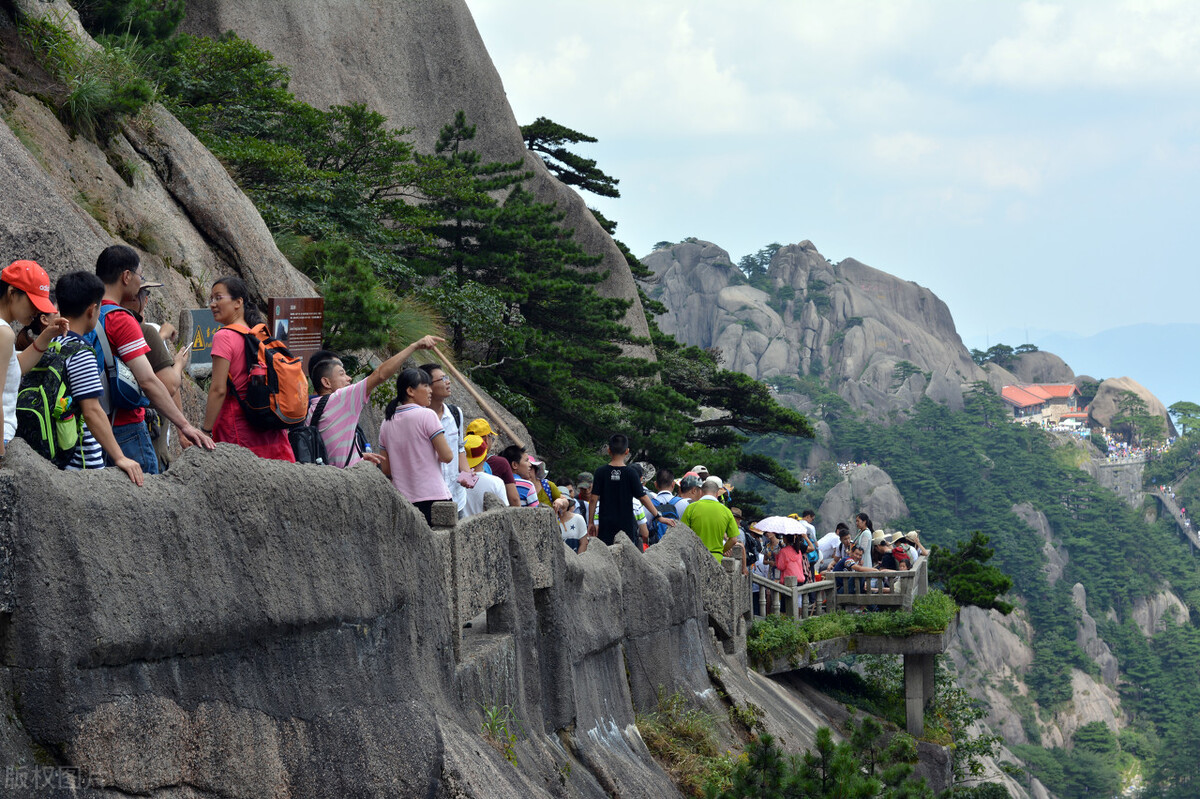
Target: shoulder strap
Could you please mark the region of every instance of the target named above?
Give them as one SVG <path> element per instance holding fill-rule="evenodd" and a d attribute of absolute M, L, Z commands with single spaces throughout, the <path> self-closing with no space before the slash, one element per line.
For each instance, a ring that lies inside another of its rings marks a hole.
<path fill-rule="evenodd" d="M 229 330 L 243 336 L 246 353 L 246 366 L 249 371 L 254 362 L 257 362 L 257 353 L 258 339 L 246 325 L 240 324 L 223 325 L 219 330 Z M 238 401 L 245 412 L 247 407 L 243 398 L 238 392 L 231 376 L 227 376 L 227 384 L 229 389 Z"/>
<path fill-rule="evenodd" d="M 356 452 L 361 455 L 365 453 L 365 450 L 360 442 L 366 442 L 365 434 L 362 430 L 361 425 L 356 425 L 354 436 L 352 440 L 352 445 L 349 451 L 345 462 L 343 468 L 348 467 L 353 456 Z"/>
<path fill-rule="evenodd" d="M 445 403 L 451 412 L 452 418 L 454 417 L 460 437 L 465 437 L 463 421 L 463 414 L 461 408 L 454 404 L 450 403 Z"/>
<path fill-rule="evenodd" d="M 109 312 L 121 306 L 101 304 L 99 311 L 99 319 L 97 328 L 94 333 L 101 350 L 103 371 L 101 405 L 109 417 L 110 423 L 115 420 L 117 409 L 115 399 L 113 395 L 113 387 L 118 378 L 116 358 L 107 335 L 105 320 Z"/>
<path fill-rule="evenodd" d="M 319 429 L 319 421 L 332 394 L 326 394 L 318 402 L 315 409 L 314 409 L 310 425 Z"/>

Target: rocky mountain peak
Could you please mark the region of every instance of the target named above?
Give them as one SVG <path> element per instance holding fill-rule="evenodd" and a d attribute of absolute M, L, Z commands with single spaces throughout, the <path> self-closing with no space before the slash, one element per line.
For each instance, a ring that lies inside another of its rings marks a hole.
<path fill-rule="evenodd" d="M 656 250 L 642 260 L 655 273 L 647 282 L 647 294 L 665 304 L 669 312 L 658 320 L 661 328 L 688 344 L 719 349 L 727 367 L 764 380 L 824 375 L 851 404 L 881 416 L 913 406 L 923 395 L 961 407 L 963 384 L 989 378 L 972 360 L 956 330 L 948 307 L 930 290 L 848 258 L 834 265 L 808 240 L 778 249 L 764 274 L 748 282 L 726 250 L 708 241 L 691 240 Z"/>

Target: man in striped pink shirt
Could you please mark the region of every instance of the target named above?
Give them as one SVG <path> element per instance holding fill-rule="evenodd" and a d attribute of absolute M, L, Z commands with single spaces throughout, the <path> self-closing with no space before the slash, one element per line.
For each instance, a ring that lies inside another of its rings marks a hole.
<path fill-rule="evenodd" d="M 319 412 L 317 426 L 324 443 L 329 463 L 343 469 L 363 459 L 379 465 L 383 457 L 375 453 L 363 453 L 355 442 L 359 418 L 371 394 L 377 387 L 390 379 L 418 349 L 431 350 L 445 339 L 435 336 L 427 336 L 410 345 L 383 362 L 367 377 L 352 383 L 340 359 L 334 356 L 321 358 L 316 355 L 310 363 L 310 377 L 318 394 L 310 399 L 308 417 L 309 425 Z"/>

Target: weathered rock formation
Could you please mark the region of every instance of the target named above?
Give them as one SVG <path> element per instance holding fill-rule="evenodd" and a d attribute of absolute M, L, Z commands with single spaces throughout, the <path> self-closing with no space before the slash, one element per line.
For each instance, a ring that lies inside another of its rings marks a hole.
<path fill-rule="evenodd" d="M 1034 659 L 1029 643 L 1033 633 L 1023 611 L 1019 610 L 1006 617 L 993 610 L 988 612 L 972 606 L 960 609 L 956 638 L 948 652 L 954 663 L 960 684 L 974 697 L 984 702 L 988 710 L 987 724 L 1009 744 L 1024 743 L 1028 740 L 1020 714 L 1013 705 L 1022 697 L 1029 695 L 1022 678 Z"/>
<path fill-rule="evenodd" d="M 909 511 L 897 488 L 884 470 L 871 464 L 851 468 L 846 478 L 832 488 L 826 495 L 817 513 L 817 523 L 820 530 L 832 530 L 839 521 L 847 523 L 853 530 L 852 519 L 858 512 L 865 512 L 879 530 L 894 520 L 909 517 Z"/>
<path fill-rule="evenodd" d="M 394 126 L 412 128 L 411 137 L 419 150 L 431 153 L 440 131 L 461 109 L 478 130 L 472 144 L 486 161 L 519 162 L 534 175 L 525 185 L 541 202 L 554 202 L 566 216 L 563 223 L 586 251 L 604 257 L 598 268 L 610 274 L 597 288 L 603 294 L 632 301 L 625 320 L 636 336 L 648 336 L 648 328 L 630 269 L 619 249 L 591 214 L 580 195 L 554 178 L 537 156 L 527 151 L 502 85 L 464 0 L 424 0 L 418 3 L 396 3 L 389 0 L 308 0 L 282 3 L 271 0 L 188 0 L 184 28 L 194 34 L 216 36 L 230 30 L 271 52 L 292 70 L 291 88 L 299 98 L 319 107 L 360 102 L 385 115 Z M 642 356 L 654 357 L 649 348 L 635 348 Z"/>
<path fill-rule="evenodd" d="M 760 707 L 791 750 L 806 746 L 824 719 L 723 651 L 744 636 L 749 593 L 742 577 L 719 567 L 692 533 L 680 527 L 643 556 L 626 543 L 576 556 L 563 546 L 550 512 L 498 508 L 450 529 L 431 529 L 377 470 L 366 466 L 340 470 L 259 460 L 246 450 L 222 444 L 214 454 L 191 450 L 165 474 L 136 489 L 116 469 L 87 474 L 59 472 L 19 443 L 12 446 L 0 477 L 0 626 L 2 703 L 12 715 L 0 740 L 0 761 L 15 765 L 50 756 L 56 765 L 80 769 L 100 789 L 89 796 L 156 795 L 254 797 L 407 796 L 451 797 L 676 796 L 672 782 L 650 757 L 634 725 L 634 710 L 653 709 L 660 687 L 725 715 L 706 668 L 716 663 L 725 695 Z M 512 708 L 516 767 L 495 751 L 479 732 L 485 707 Z"/>
<path fill-rule="evenodd" d="M 1029 645 L 1033 632 L 1023 609 L 1019 608 L 1006 618 L 997 612 L 968 607 L 961 610 L 956 638 L 949 651 L 960 684 L 987 709 L 986 724 L 1009 744 L 1029 743 L 1031 729 L 1036 726 L 1038 736 L 1043 746 L 1065 746 L 1079 727 L 1095 721 L 1102 721 L 1116 731 L 1125 725 L 1125 720 L 1116 690 L 1076 668 L 1071 671 L 1072 699 L 1069 705 L 1055 713 L 1048 721 L 1041 720 L 1032 710 L 1032 699 L 1023 678 L 1033 662 L 1033 652 Z M 1100 668 L 1116 670 L 1114 659 L 1109 666 L 1106 660 Z M 1111 654 L 1099 639 L 1094 639 L 1112 658 Z"/>
<path fill-rule="evenodd" d="M 1081 614 L 1077 634 L 1076 643 L 1098 666 L 1104 682 L 1115 688 L 1119 675 L 1118 663 L 1110 648 L 1098 635 L 1096 622 L 1087 609 L 1087 599 L 1086 590 L 1082 584 L 1076 583 L 1072 588 L 1072 601 Z"/>
<path fill-rule="evenodd" d="M 1042 550 L 1047 560 L 1045 570 L 1048 582 L 1052 586 L 1062 577 L 1069 560 L 1069 552 L 1054 537 L 1049 522 L 1044 513 L 1035 510 L 1030 503 L 1019 503 L 1012 507 L 1013 513 L 1032 528 L 1039 536 L 1043 542 Z"/>
<path fill-rule="evenodd" d="M 832 265 L 807 241 L 780 249 L 769 266 L 770 293 L 747 285 L 726 251 L 713 244 L 697 240 L 658 250 L 642 259 L 655 274 L 646 281 L 649 296 L 666 304 L 669 312 L 658 320 L 663 330 L 692 345 L 720 348 L 726 367 L 761 379 L 812 374 L 824 375 L 850 403 L 881 417 L 891 410 L 912 407 L 923 395 L 961 408 L 963 383 L 987 379 L 960 341 L 947 306 L 928 290 L 850 259 Z"/>
<path fill-rule="evenodd" d="M 54 83 L 17 41 L 11 18 L 0 12 L 8 27 L 1 31 L 0 99 L 4 110 L 0 128 L 0 178 L 11 196 L 23 198 L 0 209 L 0 253 L 37 260 L 54 278 L 67 271 L 92 268 L 100 250 L 113 243 L 129 244 L 141 253 L 147 278 L 166 284 L 152 295 L 149 318 L 174 322 L 181 309 L 196 307 L 214 278 L 231 273 L 240 274 L 257 296 L 317 296 L 311 282 L 293 268 L 279 251 L 259 214 L 218 161 L 186 129 L 160 107 L 152 107 L 100 147 L 85 138 L 70 136 L 49 108 L 27 94 L 47 91 Z M 16 5 L 23 13 L 71 22 L 75 13 L 65 1 L 20 0 Z M 87 46 L 95 46 L 80 29 L 76 33 Z"/>
<path fill-rule="evenodd" d="M 1102 381 L 1095 397 L 1089 406 L 1091 419 L 1095 424 L 1111 428 L 1113 417 L 1119 412 L 1118 402 L 1122 392 L 1131 391 L 1145 403 L 1147 411 L 1152 415 L 1163 418 L 1169 435 L 1175 435 L 1175 428 L 1163 403 L 1141 384 L 1129 377 L 1114 377 Z"/>
<path fill-rule="evenodd" d="M 1019 382 L 1028 383 L 1071 383 L 1075 381 L 1075 376 L 1071 368 L 1058 356 L 1052 353 L 1043 351 L 1035 351 L 1014 356 L 1014 363 L 1011 372 Z"/>
<path fill-rule="evenodd" d="M 1134 599 L 1131 615 L 1137 625 L 1148 638 L 1164 630 L 1168 621 L 1175 624 L 1187 623 L 1190 618 L 1190 613 L 1185 603 L 1167 585 L 1164 589 L 1149 597 L 1138 597 Z"/>

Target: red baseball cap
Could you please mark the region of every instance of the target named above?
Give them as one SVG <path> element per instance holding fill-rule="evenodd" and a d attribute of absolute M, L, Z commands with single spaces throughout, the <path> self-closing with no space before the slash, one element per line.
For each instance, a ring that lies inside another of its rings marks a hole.
<path fill-rule="evenodd" d="M 0 280 L 26 293 L 37 310 L 43 313 L 57 313 L 57 309 L 49 299 L 50 289 L 50 280 L 46 271 L 35 262 L 30 260 L 17 260 L 5 268 L 0 274 Z"/>

